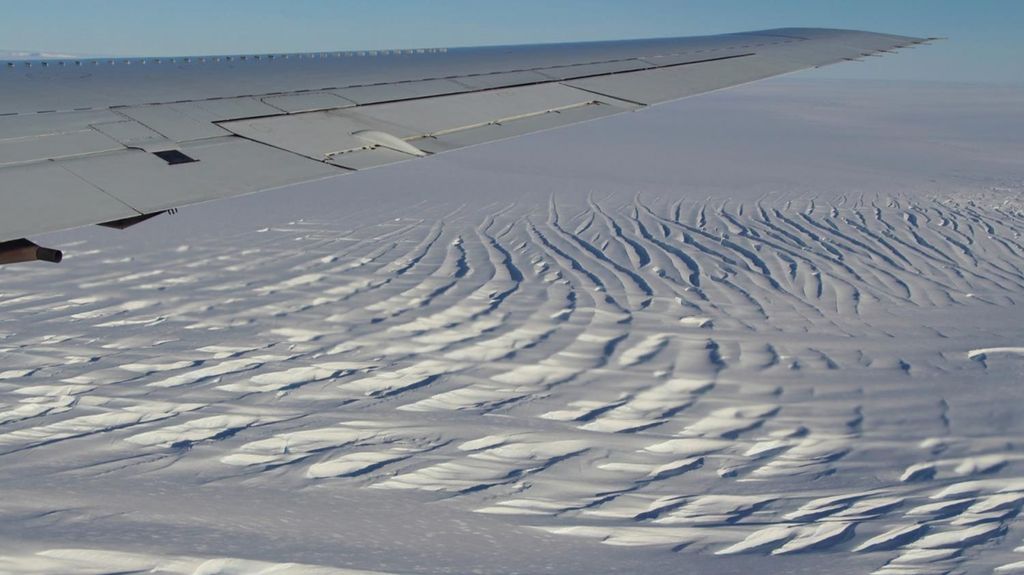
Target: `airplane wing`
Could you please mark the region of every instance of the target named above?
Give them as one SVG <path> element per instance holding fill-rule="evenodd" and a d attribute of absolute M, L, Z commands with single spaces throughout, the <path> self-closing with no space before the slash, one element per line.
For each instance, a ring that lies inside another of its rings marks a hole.
<path fill-rule="evenodd" d="M 639 109 L 685 97 L 805 69 L 881 54 L 930 40 L 855 31 L 793 28 L 703 37 L 502 47 L 199 57 L 0 61 L 0 263 L 38 259 L 60 260 L 60 252 L 38 249 L 26 236 L 93 224 L 123 228 L 177 207 L 310 181 Z"/>

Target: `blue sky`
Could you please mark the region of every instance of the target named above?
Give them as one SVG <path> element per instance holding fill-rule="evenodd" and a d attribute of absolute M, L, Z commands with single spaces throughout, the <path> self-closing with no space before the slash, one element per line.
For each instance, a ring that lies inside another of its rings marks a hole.
<path fill-rule="evenodd" d="M 708 34 L 786 26 L 844 27 L 912 35 L 950 37 L 948 42 L 864 64 L 836 67 L 814 73 L 823 77 L 974 81 L 1024 84 L 1024 0 L 424 0 L 176 0 L 168 3 L 146 0 L 3 0 L 0 24 L 0 48 L 111 55 L 173 55 L 223 53 L 275 52 L 500 44 Z"/>

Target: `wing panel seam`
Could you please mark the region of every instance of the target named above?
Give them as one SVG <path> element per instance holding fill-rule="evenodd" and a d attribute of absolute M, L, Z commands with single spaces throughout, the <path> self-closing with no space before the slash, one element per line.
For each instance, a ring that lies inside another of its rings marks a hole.
<path fill-rule="evenodd" d="M 142 211 L 132 206 L 120 198 L 110 193 L 104 189 L 70 169 L 61 162 L 57 161 L 51 161 L 61 169 L 82 182 L 140 215 L 144 215 Z"/>

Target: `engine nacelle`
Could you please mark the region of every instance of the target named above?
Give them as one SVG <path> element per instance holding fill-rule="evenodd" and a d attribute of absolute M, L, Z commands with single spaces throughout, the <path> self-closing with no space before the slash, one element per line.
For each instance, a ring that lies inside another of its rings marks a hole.
<path fill-rule="evenodd" d="M 0 265 L 38 261 L 43 261 L 53 263 L 60 263 L 63 258 L 63 253 L 59 250 L 42 247 L 26 239 L 21 239 L 0 243 Z"/>

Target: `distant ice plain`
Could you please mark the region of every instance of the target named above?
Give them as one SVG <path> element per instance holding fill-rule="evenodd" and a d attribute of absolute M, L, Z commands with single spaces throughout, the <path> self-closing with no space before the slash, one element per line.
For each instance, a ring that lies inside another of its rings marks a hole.
<path fill-rule="evenodd" d="M 593 123 L 328 181 L 188 208 L 130 231 L 78 230 L 39 239 L 69 252 L 64 265 L 0 268 L 0 573 L 114 573 L 160 569 L 170 573 L 335 573 L 344 568 L 389 573 L 949 573 L 1024 573 L 1024 467 L 1019 446 L 1024 433 L 1024 312 L 1024 89 L 989 86 L 780 79 Z"/>

